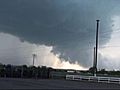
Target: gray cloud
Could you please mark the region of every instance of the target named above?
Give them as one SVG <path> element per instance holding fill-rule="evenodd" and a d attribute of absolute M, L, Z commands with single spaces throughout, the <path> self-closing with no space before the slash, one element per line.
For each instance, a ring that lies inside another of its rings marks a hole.
<path fill-rule="evenodd" d="M 56 53 L 61 53 L 61 58 L 65 58 L 67 60 L 68 57 L 70 57 L 70 62 L 78 61 L 83 66 L 87 67 L 91 65 L 93 63 L 90 63 L 92 59 L 92 50 L 86 48 L 93 47 L 94 45 L 95 37 L 95 33 L 96 19 L 100 19 L 101 20 L 100 27 L 100 33 L 109 31 L 110 33 L 103 36 L 101 36 L 100 45 L 102 45 L 106 44 L 109 40 L 112 32 L 111 28 L 112 24 L 111 17 L 116 14 L 119 9 L 119 1 L 117 0 L 6 0 L 8 1 L 1 0 L 0 3 L 0 32 L 8 33 L 14 35 L 18 37 L 22 40 L 28 41 L 28 42 L 37 44 L 42 45 L 52 46 L 54 47 L 53 51 L 56 55 Z"/>

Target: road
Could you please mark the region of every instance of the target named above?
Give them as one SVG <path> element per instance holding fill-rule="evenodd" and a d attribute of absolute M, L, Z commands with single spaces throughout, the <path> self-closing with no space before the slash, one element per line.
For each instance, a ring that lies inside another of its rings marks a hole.
<path fill-rule="evenodd" d="M 74 81 L 60 80 L 44 79 L 38 79 L 40 80 L 32 79 L 23 79 L 7 78 L 0 78 L 0 89 L 120 89 L 120 85 L 116 84 L 99 83 L 88 82 Z"/>

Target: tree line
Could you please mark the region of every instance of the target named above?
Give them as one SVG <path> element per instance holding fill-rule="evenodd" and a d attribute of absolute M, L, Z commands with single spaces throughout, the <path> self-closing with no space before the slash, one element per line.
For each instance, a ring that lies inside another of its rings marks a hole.
<path fill-rule="evenodd" d="M 9 64 L 5 65 L 0 63 L 0 77 L 16 78 L 34 78 L 38 79 L 36 78 L 40 79 L 38 78 L 42 79 L 55 78 L 53 77 L 62 78 L 66 78 L 64 77 L 68 74 L 77 75 L 93 75 L 94 69 L 93 67 L 89 68 L 90 69 L 85 71 L 83 70 L 72 70 L 74 72 L 69 72 L 70 70 L 68 69 L 54 69 L 50 67 L 42 66 L 36 66 L 38 67 L 34 66 L 20 65 L 13 65 Z M 104 69 L 101 69 L 97 71 L 97 75 L 100 76 L 113 76 L 120 77 L 120 71 L 114 71 L 116 70 L 110 71 L 108 71 Z"/>
<path fill-rule="evenodd" d="M 117 70 L 109 70 L 109 71 L 105 69 L 100 69 L 97 71 L 97 75 L 101 76 L 99 75 L 104 76 L 111 76 L 109 77 L 113 76 L 116 77 L 120 77 L 120 70 L 115 71 Z M 91 73 L 92 75 L 94 72 L 94 68 L 92 67 L 91 66 L 87 72 Z"/>
<path fill-rule="evenodd" d="M 50 71 L 53 70 L 51 67 L 41 66 L 42 67 L 38 66 L 39 67 L 33 66 L 29 66 L 25 65 L 17 66 L 9 64 L 7 65 L 0 64 L 0 77 L 7 77 L 11 78 L 9 77 L 20 78 L 45 78 L 43 79 L 48 78 L 49 78 L 50 74 Z"/>

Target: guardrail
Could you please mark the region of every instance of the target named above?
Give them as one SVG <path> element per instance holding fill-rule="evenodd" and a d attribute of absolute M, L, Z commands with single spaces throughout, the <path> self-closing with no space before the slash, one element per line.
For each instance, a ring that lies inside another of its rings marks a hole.
<path fill-rule="evenodd" d="M 93 76 L 88 76 L 74 75 L 66 75 L 66 80 L 72 80 L 83 81 L 87 81 L 100 82 L 111 83 L 115 83 L 120 84 L 120 78 L 112 77 L 99 77 L 95 76 L 97 77 Z"/>

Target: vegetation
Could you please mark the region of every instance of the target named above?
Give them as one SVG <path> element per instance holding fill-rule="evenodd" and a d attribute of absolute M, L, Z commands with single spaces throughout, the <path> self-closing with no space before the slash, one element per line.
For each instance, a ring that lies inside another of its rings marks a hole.
<path fill-rule="evenodd" d="M 89 70 L 85 71 L 76 70 L 60 69 L 54 69 L 50 67 L 42 66 L 40 67 L 39 65 L 38 67 L 34 66 L 29 66 L 25 65 L 17 66 L 9 64 L 8 65 L 4 65 L 0 63 L 0 77 L 16 78 L 39 78 L 43 79 L 52 78 L 57 78 L 61 79 L 62 78 L 66 78 L 64 77 L 68 74 L 77 75 L 89 75 L 89 76 L 93 75 L 93 70 L 95 70 L 91 67 Z M 100 76 L 111 76 L 120 77 L 120 71 L 107 71 L 104 69 L 100 69 L 102 70 L 97 71 L 97 75 Z"/>
<path fill-rule="evenodd" d="M 105 69 L 101 69 L 97 71 L 97 75 L 100 76 L 115 77 L 120 77 L 120 71 L 114 71 L 116 70 L 108 71 Z M 94 68 L 92 67 L 90 67 L 88 71 L 90 73 L 93 75 L 94 72 Z"/>
<path fill-rule="evenodd" d="M 45 66 L 39 67 L 40 66 L 36 67 L 34 66 L 30 66 L 28 67 L 27 65 L 17 66 L 12 65 L 8 64 L 9 65 L 4 65 L 0 64 L 0 77 L 8 77 L 21 78 L 19 77 L 24 78 L 49 78 L 49 73 L 52 68 L 49 68 Z"/>

